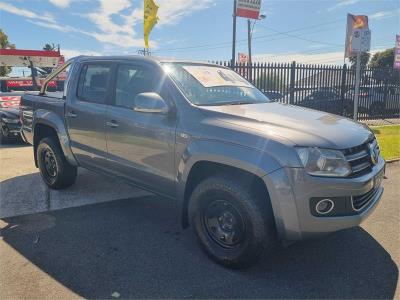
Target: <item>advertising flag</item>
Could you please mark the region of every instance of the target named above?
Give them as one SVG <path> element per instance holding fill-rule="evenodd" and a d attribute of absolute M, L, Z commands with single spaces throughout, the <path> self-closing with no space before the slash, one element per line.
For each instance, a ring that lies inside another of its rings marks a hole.
<path fill-rule="evenodd" d="M 356 30 L 369 30 L 368 21 L 368 16 L 362 15 L 356 15 L 348 14 L 347 17 L 346 42 L 345 40 L 345 57 L 347 58 L 355 55 L 357 54 L 353 51 L 352 42 L 353 37 Z"/>
<path fill-rule="evenodd" d="M 149 48 L 149 37 L 150 33 L 155 25 L 158 21 L 159 19 L 157 15 L 158 9 L 159 8 L 154 2 L 154 0 L 144 0 L 144 36 L 145 48 Z"/>

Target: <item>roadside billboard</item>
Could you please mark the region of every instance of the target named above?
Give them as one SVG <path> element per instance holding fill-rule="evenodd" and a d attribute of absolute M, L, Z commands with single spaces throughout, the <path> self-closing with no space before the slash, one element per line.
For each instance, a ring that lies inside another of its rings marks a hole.
<path fill-rule="evenodd" d="M 400 70 L 400 35 L 396 35 L 396 44 L 395 48 L 394 63 L 394 68 Z"/>
<path fill-rule="evenodd" d="M 251 19 L 259 19 L 261 4 L 261 0 L 237 0 L 236 7 L 236 16 Z"/>
<path fill-rule="evenodd" d="M 352 44 L 353 44 L 353 38 L 355 35 L 355 31 L 362 32 L 364 32 L 369 31 L 368 20 L 368 16 L 362 15 L 356 15 L 348 14 L 347 17 L 346 39 L 345 42 L 345 56 L 346 58 L 351 57 L 356 55 L 356 52 L 353 51 L 354 48 Z M 370 38 L 370 34 L 369 32 L 369 36 Z"/>
<path fill-rule="evenodd" d="M 7 49 L 0 49 L 0 66 L 11 66 L 15 67 L 17 66 L 22 67 L 26 67 L 30 66 L 31 61 L 35 67 L 57 67 L 59 62 L 60 54 L 58 51 L 36 50 Z"/>

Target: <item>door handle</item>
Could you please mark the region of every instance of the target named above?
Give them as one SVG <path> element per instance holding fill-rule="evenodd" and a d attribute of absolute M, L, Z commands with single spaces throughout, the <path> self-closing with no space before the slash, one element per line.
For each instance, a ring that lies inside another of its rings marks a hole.
<path fill-rule="evenodd" d="M 106 125 L 113 128 L 119 127 L 119 126 L 115 120 L 113 120 L 109 122 L 106 122 Z"/>
<path fill-rule="evenodd" d="M 71 111 L 67 113 L 67 117 L 74 118 L 78 117 L 77 116 L 77 114 L 73 111 Z"/>

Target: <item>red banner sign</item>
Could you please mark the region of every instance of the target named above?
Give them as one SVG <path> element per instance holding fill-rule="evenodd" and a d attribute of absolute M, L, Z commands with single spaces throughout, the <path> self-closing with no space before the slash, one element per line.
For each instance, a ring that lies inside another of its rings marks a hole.
<path fill-rule="evenodd" d="M 25 87 L 29 87 L 33 86 L 33 84 L 32 80 L 7 80 L 6 83 L 7 88 Z M 57 85 L 55 81 L 50 81 L 48 85 L 50 87 L 56 87 Z M 38 84 L 41 85 L 41 84 L 43 81 L 44 80 L 39 80 Z"/>
<path fill-rule="evenodd" d="M 0 96 L 0 108 L 5 108 L 18 107 L 21 99 L 21 96 Z"/>

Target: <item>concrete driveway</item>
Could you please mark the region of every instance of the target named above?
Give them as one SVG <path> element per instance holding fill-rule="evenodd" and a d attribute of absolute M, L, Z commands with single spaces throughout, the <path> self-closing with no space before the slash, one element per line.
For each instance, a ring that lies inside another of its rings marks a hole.
<path fill-rule="evenodd" d="M 191 230 L 182 231 L 179 222 L 179 211 L 172 201 L 148 194 L 89 172 L 81 172 L 76 186 L 63 192 L 48 192 L 43 186 L 34 167 L 30 147 L 10 147 L 0 149 L 1 163 L 1 183 L 0 298 L 205 298 L 398 298 L 398 268 L 400 264 L 400 205 L 399 201 L 400 163 L 389 164 L 384 184 L 386 189 L 381 203 L 372 215 L 362 226 L 335 233 L 325 238 L 295 244 L 279 251 L 271 257 L 264 258 L 256 267 L 243 271 L 233 271 L 214 264 L 199 249 Z M 30 213 L 29 215 L 10 217 L 12 213 Z M 51 211 L 55 209 L 82 204 L 87 205 Z M 110 202 L 103 201 L 122 199 Z"/>

